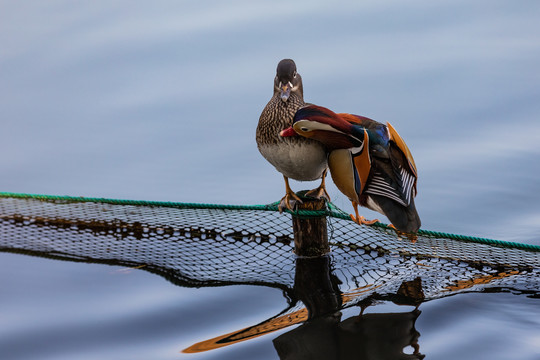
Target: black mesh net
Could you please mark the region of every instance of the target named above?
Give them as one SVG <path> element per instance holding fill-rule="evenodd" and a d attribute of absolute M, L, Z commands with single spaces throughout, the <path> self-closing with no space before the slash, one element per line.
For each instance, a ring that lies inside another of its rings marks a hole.
<path fill-rule="evenodd" d="M 263 284 L 287 289 L 293 285 L 295 264 L 291 216 L 273 211 L 247 210 L 208 207 L 132 205 L 82 201 L 42 200 L 31 198 L 0 198 L 0 248 L 5 251 L 33 253 L 37 255 L 83 261 L 138 266 L 144 265 L 147 270 L 160 273 L 173 282 L 183 286 L 205 286 L 235 284 Z M 394 292 L 403 280 L 421 277 L 426 298 L 432 298 L 456 291 L 460 281 L 472 281 L 465 290 L 497 286 L 536 291 L 538 283 L 536 277 L 540 264 L 540 252 L 422 235 L 414 242 L 397 236 L 393 230 L 358 225 L 345 219 L 328 218 L 328 231 L 334 270 L 343 282 L 342 292 L 372 284 L 385 284 L 377 287 L 377 293 Z M 477 278 L 490 276 L 489 281 L 473 281 Z"/>
<path fill-rule="evenodd" d="M 306 296 L 299 301 L 298 279 L 307 276 L 317 281 L 317 276 L 328 279 L 332 291 L 340 294 L 336 308 L 358 305 L 379 299 L 416 303 L 463 292 L 494 290 L 519 292 L 540 297 L 540 252 L 536 251 L 423 235 L 414 242 L 397 236 L 393 230 L 377 227 L 360 226 L 347 219 L 328 217 L 328 233 L 331 251 L 322 264 L 306 265 L 310 260 L 296 257 L 293 252 L 294 244 L 291 215 L 258 209 L 179 205 L 173 206 L 116 204 L 108 202 L 26 198 L 4 196 L 0 201 L 0 250 L 59 259 L 136 267 L 161 275 L 177 285 L 189 287 L 220 286 L 235 284 L 256 284 L 282 289 L 288 301 L 287 309 L 270 320 L 234 336 L 247 337 L 264 333 L 307 319 Z"/>

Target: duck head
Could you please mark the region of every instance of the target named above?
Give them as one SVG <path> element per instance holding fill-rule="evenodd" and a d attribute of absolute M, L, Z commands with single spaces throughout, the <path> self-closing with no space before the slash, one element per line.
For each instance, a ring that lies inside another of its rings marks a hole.
<path fill-rule="evenodd" d="M 301 76 L 297 72 L 296 64 L 293 60 L 289 59 L 283 59 L 278 63 L 276 76 L 274 82 L 274 93 L 279 93 L 280 98 L 286 103 L 292 93 L 295 93 L 303 99 L 303 91 L 302 80 Z"/>
<path fill-rule="evenodd" d="M 309 105 L 298 110 L 294 117 L 292 126 L 281 131 L 280 135 L 284 137 L 301 135 L 300 136 L 316 140 L 324 144 L 329 150 L 359 147 L 363 142 L 365 134 L 362 128 L 354 126 L 339 115 L 326 108 L 314 105 Z"/>

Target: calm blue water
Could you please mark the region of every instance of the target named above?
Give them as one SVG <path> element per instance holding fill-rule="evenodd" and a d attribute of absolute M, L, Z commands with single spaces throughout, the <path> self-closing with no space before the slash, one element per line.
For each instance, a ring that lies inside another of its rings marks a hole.
<path fill-rule="evenodd" d="M 283 197 L 283 179 L 259 154 L 253 137 L 259 114 L 270 97 L 276 62 L 285 57 L 294 58 L 303 77 L 306 100 L 338 111 L 356 113 L 392 123 L 409 144 L 419 169 L 419 194 L 416 201 L 423 228 L 540 245 L 540 162 L 540 24 L 540 2 L 481 1 L 347 2 L 337 5 L 324 2 L 158 2 L 128 1 L 75 3 L 54 0 L 45 2 L 18 1 L 0 3 L 0 170 L 0 191 L 117 198 L 229 204 L 265 204 Z M 285 300 L 279 290 L 252 286 L 192 289 L 178 287 L 140 269 L 126 273 L 115 267 L 65 262 L 2 253 L 0 263 L 0 356 L 9 359 L 173 359 L 278 358 L 271 340 L 279 333 L 199 355 L 185 355 L 178 352 L 193 343 L 256 323 L 284 309 Z M 512 294 L 465 294 L 421 304 L 417 327 L 421 352 L 431 359 L 537 359 L 540 352 L 539 300 Z M 348 200 L 333 186 L 328 188 L 334 203 L 349 212 Z M 292 183 L 295 190 L 314 187 L 310 184 Z M 376 311 L 387 312 L 385 303 L 375 307 Z M 367 218 L 379 215 L 365 210 Z"/>

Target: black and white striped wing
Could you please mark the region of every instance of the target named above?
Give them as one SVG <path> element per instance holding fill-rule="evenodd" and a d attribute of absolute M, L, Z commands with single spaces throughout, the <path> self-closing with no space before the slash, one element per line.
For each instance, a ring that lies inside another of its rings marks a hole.
<path fill-rule="evenodd" d="M 409 206 L 416 194 L 415 185 L 416 177 L 411 173 L 409 169 L 398 164 L 394 164 L 394 177 L 391 177 L 384 173 L 376 170 L 372 174 L 372 178 L 363 193 L 382 196 L 386 197 L 406 207 Z"/>

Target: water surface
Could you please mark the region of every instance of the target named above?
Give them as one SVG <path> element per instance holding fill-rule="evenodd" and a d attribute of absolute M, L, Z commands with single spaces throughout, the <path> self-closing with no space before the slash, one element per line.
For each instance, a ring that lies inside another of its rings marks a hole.
<path fill-rule="evenodd" d="M 356 113 L 394 124 L 413 152 L 419 171 L 419 194 L 416 201 L 424 228 L 539 245 L 540 204 L 540 124 L 540 34 L 538 2 L 468 1 L 346 2 L 336 5 L 323 2 L 162 2 L 124 1 L 77 4 L 56 0 L 42 3 L 26 1 L 0 4 L 0 140 L 0 191 L 168 201 L 237 204 L 267 204 L 284 196 L 282 178 L 257 152 L 254 137 L 258 116 L 269 98 L 277 61 L 286 57 L 294 58 L 303 77 L 306 100 L 340 111 Z M 271 340 L 288 330 L 198 355 L 186 355 L 179 352 L 190 344 L 258 323 L 284 309 L 286 302 L 280 290 L 258 286 L 234 286 L 196 289 L 179 287 L 143 270 L 122 271 L 123 267 L 67 262 L 15 254 L 1 254 L 0 349 L 14 359 L 61 359 L 278 358 Z M 535 359 L 539 350 L 538 300 L 523 294 L 462 294 L 421 304 L 416 327 L 422 352 L 429 358 Z M 349 202 L 333 185 L 328 188 L 333 202 L 350 212 Z M 372 309 L 412 312 L 383 301 Z M 358 315 L 357 308 L 345 310 L 342 319 Z M 292 183 L 295 190 L 310 188 L 316 184 Z M 380 215 L 365 210 L 367 218 Z"/>

